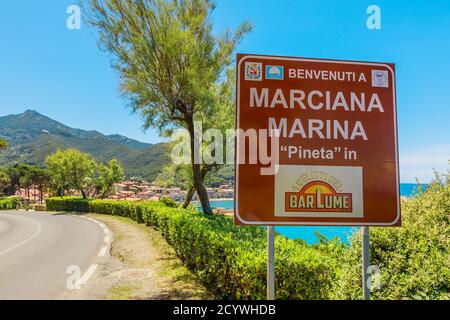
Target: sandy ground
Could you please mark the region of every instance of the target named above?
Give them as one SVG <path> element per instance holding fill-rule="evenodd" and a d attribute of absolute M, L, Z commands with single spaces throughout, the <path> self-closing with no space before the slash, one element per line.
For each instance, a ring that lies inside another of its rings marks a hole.
<path fill-rule="evenodd" d="M 186 299 L 190 300 L 214 298 L 202 285 L 198 283 L 193 275 L 181 262 L 176 256 L 173 250 L 156 230 L 150 227 L 138 224 L 127 218 L 103 215 L 90 215 L 88 216 L 106 224 L 113 233 L 113 241 L 110 254 L 102 260 L 96 273 L 91 279 L 86 287 L 76 293 L 67 299 L 102 299 L 125 300 L 131 299 L 170 300 Z"/>

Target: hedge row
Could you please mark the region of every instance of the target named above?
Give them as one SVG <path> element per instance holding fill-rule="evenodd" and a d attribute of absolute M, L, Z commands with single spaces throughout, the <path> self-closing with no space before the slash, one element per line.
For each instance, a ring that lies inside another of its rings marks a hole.
<path fill-rule="evenodd" d="M 18 197 L 8 197 L 10 198 L 6 198 L 0 199 L 0 210 L 4 210 L 17 209 L 20 202 L 20 198 Z"/>
<path fill-rule="evenodd" d="M 177 208 L 169 207 L 160 202 L 139 203 L 123 201 L 84 200 L 73 198 L 47 198 L 47 209 L 53 211 L 90 212 L 123 216 L 155 227 L 175 250 L 180 259 L 198 276 L 205 285 L 219 297 L 226 299 L 266 299 L 266 259 L 267 255 L 266 232 L 264 228 L 256 227 L 236 227 L 229 217 L 216 215 L 208 216 L 198 212 Z M 277 235 L 275 267 L 276 271 L 276 294 L 278 299 L 329 299 L 331 285 L 336 273 L 336 259 L 326 251 L 316 247 L 310 247 L 302 243 Z"/>

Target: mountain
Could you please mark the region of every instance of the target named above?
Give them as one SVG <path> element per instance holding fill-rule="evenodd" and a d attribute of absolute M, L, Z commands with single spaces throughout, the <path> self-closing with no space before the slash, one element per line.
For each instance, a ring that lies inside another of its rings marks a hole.
<path fill-rule="evenodd" d="M 127 146 L 134 149 L 141 150 L 145 149 L 151 146 L 150 144 L 144 143 L 121 135 L 115 134 L 116 135 L 111 135 L 107 136 L 108 139 L 113 142 L 123 145 Z"/>
<path fill-rule="evenodd" d="M 139 176 L 151 180 L 155 178 L 158 173 L 168 161 L 168 148 L 166 144 L 148 144 L 119 135 L 105 135 L 96 131 L 88 131 L 72 128 L 51 119 L 33 110 L 28 110 L 21 114 L 0 117 L 0 136 L 6 139 L 10 146 L 0 154 L 0 166 L 6 166 L 17 162 L 43 166 L 47 156 L 53 153 L 58 149 L 75 148 L 90 154 L 99 161 L 105 162 L 115 158 L 122 162 L 126 176 Z"/>

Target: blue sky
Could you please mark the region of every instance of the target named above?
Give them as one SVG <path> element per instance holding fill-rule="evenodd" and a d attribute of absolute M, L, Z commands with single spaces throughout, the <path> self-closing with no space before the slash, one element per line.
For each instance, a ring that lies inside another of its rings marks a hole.
<path fill-rule="evenodd" d="M 399 122 L 401 177 L 403 182 L 413 182 L 415 177 L 425 182 L 432 176 L 432 167 L 445 171 L 450 154 L 450 0 L 416 1 L 308 0 L 217 0 L 217 7 L 213 18 L 217 32 L 229 27 L 234 28 L 245 18 L 254 24 L 254 30 L 239 46 L 239 52 L 309 57 L 390 62 L 396 63 Z M 127 102 L 119 97 L 117 76 L 110 67 L 108 55 L 98 50 L 94 31 L 83 25 L 81 30 L 66 29 L 67 7 L 77 1 L 61 0 L 2 2 L 0 13 L 0 36 L 2 43 L 0 54 L 0 116 L 13 113 L 19 113 L 31 108 L 73 127 L 97 130 L 106 134 L 118 133 L 147 142 L 162 141 L 155 129 L 144 133 L 141 128 L 142 121 L 126 107 Z M 366 8 L 374 3 L 381 8 L 382 29 L 370 31 L 366 26 Z"/>

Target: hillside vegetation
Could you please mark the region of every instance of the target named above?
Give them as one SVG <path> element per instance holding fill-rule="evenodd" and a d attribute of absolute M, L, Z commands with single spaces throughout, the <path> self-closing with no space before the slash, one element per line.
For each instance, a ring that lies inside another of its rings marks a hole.
<path fill-rule="evenodd" d="M 90 154 L 99 161 L 106 162 L 114 158 L 118 159 L 123 164 L 126 176 L 135 176 L 153 180 L 168 160 L 167 151 L 169 147 L 165 144 L 152 145 L 144 143 L 118 135 L 107 136 L 95 131 L 88 131 L 71 128 L 40 114 L 35 111 L 29 110 L 21 114 L 0 117 L 0 136 L 8 141 L 9 147 L 0 154 L 0 166 L 10 166 L 15 163 L 24 163 L 44 167 L 45 159 L 59 148 L 61 149 L 74 148 Z"/>

